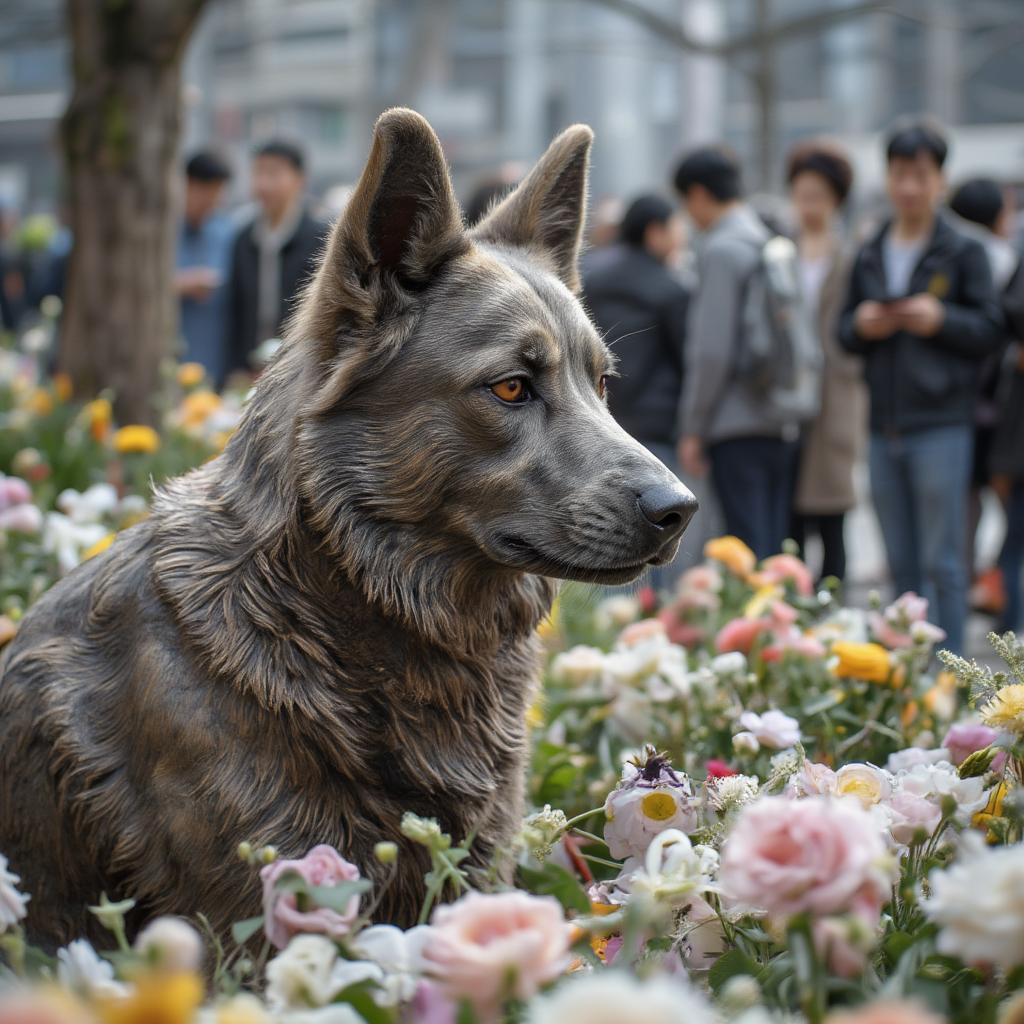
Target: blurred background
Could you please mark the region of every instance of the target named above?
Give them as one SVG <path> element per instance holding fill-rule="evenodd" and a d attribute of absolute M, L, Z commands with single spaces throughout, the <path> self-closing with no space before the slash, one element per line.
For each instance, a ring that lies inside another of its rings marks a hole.
<path fill-rule="evenodd" d="M 900 115 L 929 113 L 945 124 L 951 145 L 946 171 L 950 183 L 984 175 L 1005 188 L 1014 245 L 1022 243 L 1019 194 L 1024 185 L 1024 0 L 235 0 L 0 0 L 0 294 L 9 345 L 28 351 L 41 315 L 52 335 L 52 348 L 36 354 L 44 372 L 57 374 L 78 400 L 108 395 L 119 423 L 157 423 L 162 367 L 170 360 L 196 360 L 218 390 L 233 364 L 207 359 L 184 335 L 188 304 L 204 304 L 213 323 L 212 295 L 229 289 L 229 248 L 259 217 L 254 147 L 275 139 L 277 171 L 297 163 L 303 205 L 320 230 L 340 212 L 366 158 L 374 119 L 387 107 L 403 103 L 425 114 L 442 140 L 460 197 L 468 208 L 515 182 L 561 128 L 581 120 L 595 129 L 588 231 L 594 247 L 613 239 L 627 202 L 640 193 L 659 193 L 675 206 L 670 178 L 681 154 L 701 143 L 726 142 L 738 155 L 752 205 L 780 231 L 790 227 L 784 161 L 794 142 L 825 134 L 842 144 L 853 166 L 853 192 L 841 212 L 851 238 L 862 238 L 884 208 L 883 134 Z M 885 578 L 885 562 L 859 465 L 859 502 L 848 527 L 857 556 L 850 577 L 866 586 Z M 197 219 L 185 210 L 186 159 L 201 150 L 212 202 Z M 978 543 L 981 563 L 991 563 L 1003 528 L 995 499 L 988 497 Z M 185 255 L 191 236 L 224 218 L 219 262 Z M 323 236 L 312 234 L 299 282 Z M 190 258 L 206 277 L 182 277 Z M 62 301 L 44 309 L 48 294 Z"/>
<path fill-rule="evenodd" d="M 891 0 L 885 3 L 805 0 L 206 0 L 186 41 L 182 74 L 184 119 L 179 145 L 184 151 L 215 142 L 234 160 L 233 197 L 248 195 L 246 156 L 255 140 L 281 135 L 300 140 L 308 155 L 310 190 L 320 196 L 355 179 L 366 154 L 371 123 L 383 108 L 400 103 L 420 110 L 440 133 L 462 193 L 504 164 L 533 160 L 559 128 L 578 120 L 594 127 L 593 197 L 621 196 L 666 183 L 672 161 L 690 144 L 725 138 L 748 167 L 750 187 L 765 190 L 781 184 L 782 154 L 795 139 L 826 132 L 843 140 L 854 158 L 858 197 L 869 201 L 880 189 L 883 167 L 874 138 L 899 114 L 929 111 L 952 128 L 951 178 L 999 170 L 1001 178 L 1024 183 L 1024 1 L 1016 0 Z M 5 0 L 0 5 L 0 202 L 25 214 L 60 210 L 63 176 L 57 128 L 72 89 L 70 30 L 62 0 Z"/>

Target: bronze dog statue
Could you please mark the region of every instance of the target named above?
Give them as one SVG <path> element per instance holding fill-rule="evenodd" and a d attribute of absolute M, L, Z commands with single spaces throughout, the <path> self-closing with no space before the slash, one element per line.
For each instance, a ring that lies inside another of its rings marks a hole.
<path fill-rule="evenodd" d="M 383 871 L 371 855 L 375 842 L 401 843 L 396 879 L 383 891 L 377 917 L 407 925 L 421 906 L 425 852 L 402 839 L 398 825 L 405 810 L 436 818 L 456 839 L 474 833 L 477 863 L 514 835 L 522 813 L 526 750 L 524 716 L 538 679 L 537 625 L 551 605 L 555 577 L 615 585 L 673 556 L 696 502 L 674 476 L 615 424 L 602 398 L 612 359 L 575 298 L 591 131 L 580 125 L 561 133 L 524 182 L 472 231 L 465 230 L 438 140 L 419 114 L 395 108 L 379 119 L 367 165 L 277 358 L 260 379 L 240 427 L 220 457 L 161 489 L 149 518 L 59 583 L 35 605 L 0 661 L 0 847 L 30 893 L 29 937 L 49 945 L 96 932 L 85 908 L 104 892 L 137 899 L 136 923 L 155 913 L 206 913 L 218 930 L 258 912 L 258 882 L 235 854 L 240 840 L 274 844 L 283 855 L 300 856 L 316 843 L 331 843 L 371 877 Z"/>

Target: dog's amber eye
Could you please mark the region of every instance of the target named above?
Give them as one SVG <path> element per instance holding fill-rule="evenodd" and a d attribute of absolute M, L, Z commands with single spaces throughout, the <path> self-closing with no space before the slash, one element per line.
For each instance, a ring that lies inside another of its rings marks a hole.
<path fill-rule="evenodd" d="M 529 392 L 526 382 L 521 378 L 509 378 L 491 386 L 491 390 L 494 395 L 503 401 L 509 403 L 520 403 L 526 401 L 529 397 Z"/>

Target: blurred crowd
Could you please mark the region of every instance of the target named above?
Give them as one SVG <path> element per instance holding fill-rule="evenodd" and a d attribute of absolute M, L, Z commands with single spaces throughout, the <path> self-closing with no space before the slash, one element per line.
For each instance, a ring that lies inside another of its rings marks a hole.
<path fill-rule="evenodd" d="M 1001 628 L 1022 628 L 1021 572 L 1024 561 L 1024 281 L 1012 191 L 991 178 L 949 183 L 944 174 L 948 145 L 941 125 L 919 119 L 895 127 L 877 158 L 885 163 L 888 209 L 883 217 L 852 218 L 846 205 L 855 184 L 850 159 L 828 140 L 807 139 L 787 154 L 787 197 L 745 197 L 740 163 L 725 146 L 703 146 L 683 156 L 664 192 L 595 203 L 583 266 L 583 302 L 619 361 L 608 399 L 618 421 L 698 492 L 703 508 L 690 533 L 710 535 L 724 528 L 764 557 L 781 550 L 787 538 L 820 551 L 819 578 L 841 585 L 847 573 L 847 514 L 858 501 L 854 470 L 865 460 L 894 588 L 927 596 L 953 650 L 962 650 L 969 603 L 997 617 Z M 184 192 L 175 275 L 183 359 L 202 364 L 217 386 L 261 363 L 314 267 L 338 201 L 316 206 L 308 194 L 304 153 L 290 141 L 270 139 L 253 149 L 250 171 L 252 205 L 241 212 L 225 209 L 233 168 L 214 150 L 191 153 L 183 165 Z M 70 239 L 53 224 L 17 222 L 0 211 L 0 311 L 5 329 L 14 329 L 47 294 L 60 294 Z M 982 494 L 987 488 L 1005 512 L 1005 531 L 996 565 L 973 565 Z M 466 197 L 466 222 L 473 223 L 514 184 L 514 168 L 507 168 Z M 656 582 L 669 586 L 701 545 L 691 543 Z"/>

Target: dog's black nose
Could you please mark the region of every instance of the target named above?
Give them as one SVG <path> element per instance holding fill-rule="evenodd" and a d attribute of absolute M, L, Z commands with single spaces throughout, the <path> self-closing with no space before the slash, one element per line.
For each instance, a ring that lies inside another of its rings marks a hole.
<path fill-rule="evenodd" d="M 659 484 L 642 491 L 638 496 L 638 505 L 645 518 L 654 526 L 662 530 L 673 532 L 682 532 L 689 524 L 698 507 L 698 502 L 692 493 L 680 484 Z"/>

